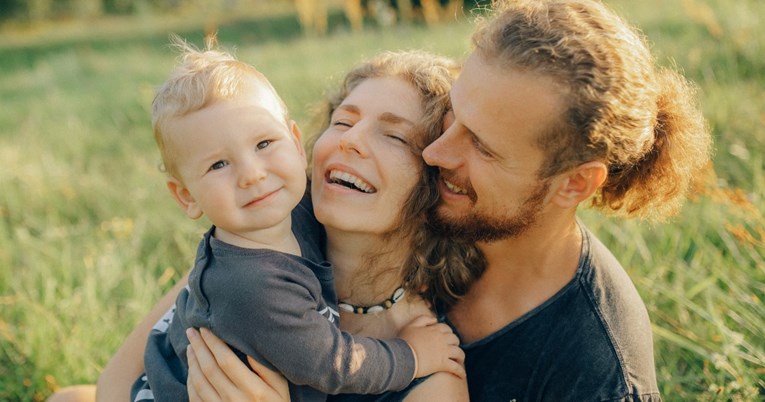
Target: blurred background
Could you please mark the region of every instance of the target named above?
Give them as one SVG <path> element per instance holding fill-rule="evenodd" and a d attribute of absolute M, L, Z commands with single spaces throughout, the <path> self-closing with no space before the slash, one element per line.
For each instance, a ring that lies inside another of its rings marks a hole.
<path fill-rule="evenodd" d="M 0 387 L 1 401 L 42 401 L 60 386 L 93 382 L 125 336 L 155 302 L 191 266 L 197 242 L 208 223 L 187 220 L 166 192 L 150 124 L 150 107 L 155 88 L 166 78 L 176 57 L 168 47 L 168 34 L 176 33 L 201 47 L 204 34 L 217 32 L 221 45 L 266 73 L 307 135 L 312 107 L 352 65 L 383 50 L 421 48 L 457 58 L 467 55 L 473 18 L 486 1 L 326 0 L 0 0 Z M 607 4 L 647 34 L 659 63 L 678 69 L 699 85 L 699 98 L 715 140 L 714 164 L 679 216 L 661 225 L 613 219 L 583 209 L 582 218 L 624 264 L 647 304 L 653 324 L 659 385 L 666 401 L 765 401 L 765 75 L 765 2 L 758 0 L 606 0 Z"/>

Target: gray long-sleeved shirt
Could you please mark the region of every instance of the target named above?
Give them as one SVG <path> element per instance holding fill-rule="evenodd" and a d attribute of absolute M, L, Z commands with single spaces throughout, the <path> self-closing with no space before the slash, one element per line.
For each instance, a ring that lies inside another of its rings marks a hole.
<path fill-rule="evenodd" d="M 309 204 L 301 203 L 293 213 L 293 231 L 298 239 L 303 257 L 262 249 L 245 249 L 222 242 L 213 237 L 214 227 L 206 234 L 200 244 L 195 265 L 190 275 L 188 288 L 182 291 L 176 302 L 176 313 L 166 332 L 152 331 L 145 353 L 145 374 L 133 387 L 132 398 L 145 397 L 160 401 L 175 401 L 188 400 L 186 389 L 187 370 L 185 329 L 189 327 L 207 327 L 229 344 L 242 358 L 247 354 L 265 365 L 282 373 L 290 382 L 291 400 L 296 401 L 325 401 L 327 393 L 377 393 L 404 388 L 412 380 L 414 373 L 414 356 L 406 342 L 400 339 L 386 340 L 352 336 L 339 330 L 331 264 L 323 262 L 320 227 L 313 217 Z"/>

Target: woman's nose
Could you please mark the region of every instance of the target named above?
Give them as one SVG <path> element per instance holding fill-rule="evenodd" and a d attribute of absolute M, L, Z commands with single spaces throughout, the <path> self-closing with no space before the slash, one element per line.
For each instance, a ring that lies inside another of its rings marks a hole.
<path fill-rule="evenodd" d="M 362 157 L 367 157 L 367 148 L 365 130 L 371 130 L 371 127 L 366 127 L 364 123 L 359 122 L 341 134 L 339 145 L 342 151 L 355 153 Z"/>

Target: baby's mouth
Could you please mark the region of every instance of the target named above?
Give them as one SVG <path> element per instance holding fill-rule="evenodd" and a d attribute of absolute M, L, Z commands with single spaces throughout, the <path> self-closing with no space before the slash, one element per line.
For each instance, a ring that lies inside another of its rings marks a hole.
<path fill-rule="evenodd" d="M 362 179 L 350 173 L 334 169 L 329 172 L 327 176 L 327 180 L 329 183 L 338 184 L 351 189 L 368 194 L 376 192 L 376 189 L 371 185 Z"/>

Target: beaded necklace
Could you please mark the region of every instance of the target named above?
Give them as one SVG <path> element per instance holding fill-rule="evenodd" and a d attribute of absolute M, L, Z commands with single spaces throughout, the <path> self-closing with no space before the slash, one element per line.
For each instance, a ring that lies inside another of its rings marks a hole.
<path fill-rule="evenodd" d="M 394 290 L 391 296 L 380 303 L 368 306 L 358 306 L 345 302 L 339 300 L 338 304 L 339 309 L 354 314 L 369 314 L 383 311 L 389 309 L 404 297 L 406 292 L 402 286 Z"/>

